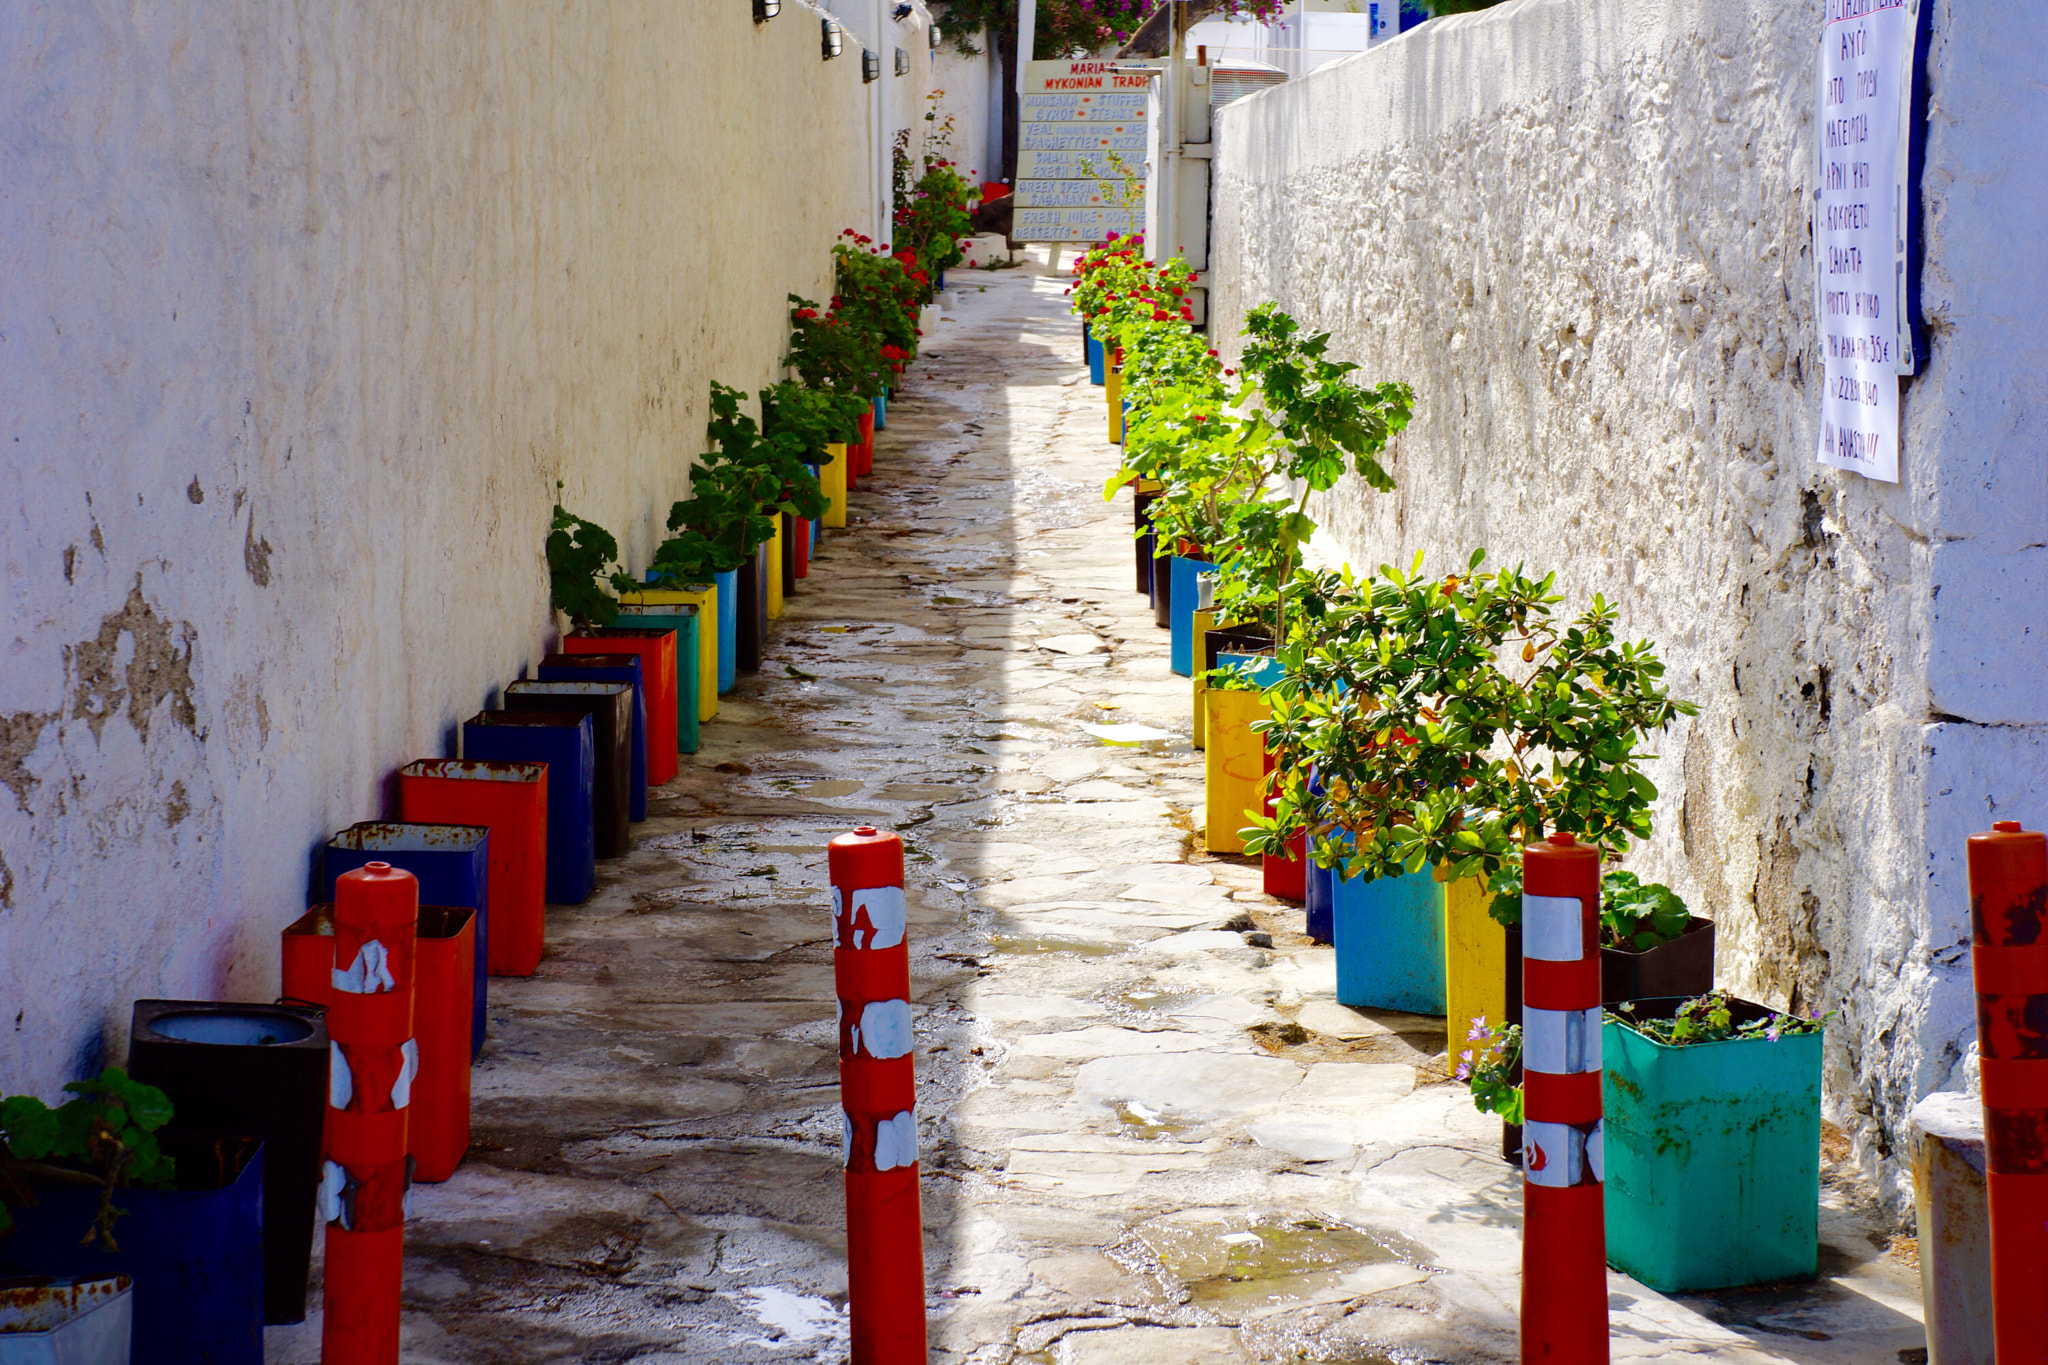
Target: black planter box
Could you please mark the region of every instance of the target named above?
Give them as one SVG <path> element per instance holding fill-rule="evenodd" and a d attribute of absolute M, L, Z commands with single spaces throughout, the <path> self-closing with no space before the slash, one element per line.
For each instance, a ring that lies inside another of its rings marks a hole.
<path fill-rule="evenodd" d="M 1237 625 L 1211 627 L 1204 635 L 1202 669 L 1210 672 L 1218 667 L 1219 655 L 1224 652 L 1248 655 L 1265 654 L 1273 648 L 1273 640 L 1270 633 L 1254 627 Z"/>
<path fill-rule="evenodd" d="M 766 624 L 766 599 L 764 571 L 766 548 L 764 544 L 739 569 L 737 575 L 737 613 L 735 643 L 736 672 L 743 674 L 754 674 L 760 671 Z"/>
<path fill-rule="evenodd" d="M 1644 952 L 1601 947 L 1602 1003 L 1665 997 L 1697 997 L 1713 990 L 1715 942 L 1714 921 L 1693 915 L 1682 936 Z"/>
<path fill-rule="evenodd" d="M 517 713 L 577 712 L 591 716 L 594 757 L 593 812 L 596 857 L 621 857 L 628 849 L 633 745 L 633 686 L 612 682 L 547 682 L 520 680 L 507 684 L 504 695 L 504 712 Z M 499 713 L 486 712 L 479 719 Z"/>
<path fill-rule="evenodd" d="M 1139 594 L 1150 596 L 1152 592 L 1154 545 L 1149 523 L 1149 507 L 1159 494 L 1136 491 L 1134 495 L 1134 542 L 1135 548 L 1136 590 Z"/>
<path fill-rule="evenodd" d="M 129 1067 L 132 1078 L 163 1090 L 174 1107 L 169 1132 L 247 1136 L 263 1142 L 263 1318 L 266 1323 L 293 1323 L 304 1319 L 327 1101 L 329 1050 L 324 1007 L 142 999 L 133 1005 Z"/>

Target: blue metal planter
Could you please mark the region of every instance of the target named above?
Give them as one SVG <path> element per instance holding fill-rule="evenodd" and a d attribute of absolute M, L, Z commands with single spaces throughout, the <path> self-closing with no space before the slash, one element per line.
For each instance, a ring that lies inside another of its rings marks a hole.
<path fill-rule="evenodd" d="M 562 904 L 579 904 L 591 894 L 595 878 L 593 729 L 590 716 L 582 713 L 538 712 L 519 713 L 491 712 L 475 718 L 463 726 L 463 758 L 474 761 L 540 762 L 547 765 L 547 809 L 546 900 Z"/>
<path fill-rule="evenodd" d="M 1442 1016 L 1446 1009 L 1443 888 L 1428 868 L 1420 872 L 1370 882 L 1340 878 L 1335 889 L 1333 925 L 1337 972 L 1337 999 L 1345 1005 Z"/>
<path fill-rule="evenodd" d="M 418 881 L 421 904 L 468 907 L 473 910 L 476 940 L 472 1056 L 479 1055 L 487 1032 L 488 933 L 488 826 L 388 822 L 360 822 L 334 835 L 323 849 L 321 892 L 315 903 L 335 901 L 335 884 L 340 875 L 377 859 L 414 874 Z"/>
<path fill-rule="evenodd" d="M 1334 941 L 1334 911 L 1339 869 L 1321 867 L 1314 861 L 1312 845 L 1305 873 L 1305 933 L 1317 943 L 1328 944 Z M 1319 797 L 1324 793 L 1319 779 L 1312 767 L 1307 787 L 1312 796 Z M 1343 843 L 1342 836 L 1334 836 L 1332 842 Z"/>
<path fill-rule="evenodd" d="M 536 671 L 537 680 L 545 682 L 571 682 L 578 681 L 630 683 L 634 689 L 628 820 L 636 822 L 647 819 L 648 763 L 648 734 L 646 696 L 641 661 L 636 655 L 592 653 L 586 654 L 563 653 L 546 655 Z"/>
<path fill-rule="evenodd" d="M 729 692 L 735 687 L 738 671 L 738 631 L 739 593 L 738 570 L 716 571 L 713 576 L 718 595 L 718 691 L 721 696 Z"/>
<path fill-rule="evenodd" d="M 159 1139 L 176 1163 L 178 1188 L 171 1190 L 121 1190 L 115 1202 L 126 1213 L 115 1223 L 119 1252 L 78 1244 L 97 1212 L 100 1193 L 96 1187 L 46 1184 L 38 1186 L 36 1207 L 12 1209 L 17 1230 L 0 1240 L 0 1261 L 13 1273 L 76 1277 L 128 1274 L 135 1283 L 131 1365 L 263 1365 L 263 1153 L 255 1139 L 165 1133 Z"/>
<path fill-rule="evenodd" d="M 887 393 L 886 392 L 875 397 L 873 401 L 874 415 L 874 425 L 876 430 L 882 430 L 886 428 Z"/>
<path fill-rule="evenodd" d="M 1085 336 L 1086 353 L 1091 385 L 1104 386 L 1106 382 L 1106 359 L 1104 349 L 1100 341 L 1089 332 Z"/>
<path fill-rule="evenodd" d="M 1176 675 L 1191 676 L 1193 667 L 1193 615 L 1199 604 L 1197 578 L 1200 574 L 1214 571 L 1216 566 L 1209 562 L 1178 555 L 1172 557 L 1169 607 L 1170 637 L 1170 668 Z"/>

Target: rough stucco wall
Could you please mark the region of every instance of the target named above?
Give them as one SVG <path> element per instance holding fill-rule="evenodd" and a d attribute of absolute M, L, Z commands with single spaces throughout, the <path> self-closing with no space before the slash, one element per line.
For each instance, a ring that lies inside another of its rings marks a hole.
<path fill-rule="evenodd" d="M 386 813 L 389 775 L 407 759 L 450 753 L 455 726 L 536 661 L 554 634 L 541 547 L 558 478 L 568 506 L 619 532 L 632 562 L 643 564 L 701 443 L 710 380 L 757 388 L 776 373 L 787 292 L 829 293 L 829 244 L 867 205 L 867 101 L 856 60 L 820 61 L 817 15 L 797 3 L 757 28 L 743 3 L 297 5 L 179 3 L 146 7 L 30 1 L 0 31 L 0 276 L 0 442 L 11 479 L 0 513 L 0 1001 L 0 1067 L 9 1089 L 45 1092 L 125 1047 L 128 1003 L 139 996 L 267 998 L 276 993 L 277 932 L 302 906 L 316 849 L 333 828 Z"/>
<path fill-rule="evenodd" d="M 1496 562 L 1557 570 L 1569 599 L 1618 598 L 1627 633 L 1659 643 L 1676 690 L 1704 708 L 1660 744 L 1658 838 L 1631 863 L 1672 883 L 1719 923 L 1719 980 L 1754 999 L 1842 1011 L 1827 1048 L 1828 1105 L 1902 1203 L 1911 1195 L 1899 1137 L 1915 1097 L 1963 1084 L 1972 1031 L 1962 839 L 1995 816 L 2043 823 L 2044 475 L 2039 418 L 2048 286 L 2023 251 L 2048 171 L 2037 79 L 2019 65 L 2048 33 L 2048 9 L 2019 0 L 1965 6 L 1934 0 L 1923 305 L 1933 332 L 1933 363 L 1904 390 L 1902 483 L 1889 487 L 1815 464 L 1819 366 L 1808 231 L 1811 65 L 1823 15 L 1820 0 L 1519 0 L 1483 14 L 1444 20 L 1221 114 L 1215 211 L 1218 336 L 1233 334 L 1249 306 L 1276 298 L 1375 378 L 1414 382 L 1419 415 L 1397 450 L 1397 495 L 1340 487 L 1322 509 L 1331 549 L 1363 569 L 1425 549 L 1439 569 L 1483 544 Z"/>

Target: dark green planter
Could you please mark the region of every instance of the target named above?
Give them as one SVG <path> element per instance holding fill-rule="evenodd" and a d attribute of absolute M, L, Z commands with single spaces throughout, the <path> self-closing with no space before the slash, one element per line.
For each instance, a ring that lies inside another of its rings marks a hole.
<path fill-rule="evenodd" d="M 1817 1270 L 1821 1035 L 1813 1033 L 1671 1047 L 1611 1020 L 1603 1027 L 1605 1214 L 1609 1264 L 1660 1292 L 1703 1290 L 1812 1277 Z M 1685 997 L 1634 1002 L 1639 1016 L 1669 1018 Z M 1737 1000 L 1733 1014 L 1738 1023 L 1767 1017 L 1769 1009 Z"/>

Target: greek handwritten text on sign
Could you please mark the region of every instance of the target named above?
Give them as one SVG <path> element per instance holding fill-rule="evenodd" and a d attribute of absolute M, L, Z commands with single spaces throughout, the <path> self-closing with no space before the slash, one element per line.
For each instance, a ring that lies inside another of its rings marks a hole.
<path fill-rule="evenodd" d="M 1096 179 L 1058 180 L 1042 179 L 1020 181 L 1016 202 L 1019 207 L 1123 207 L 1115 196 L 1117 187 L 1112 179 L 1105 193 L 1105 181 Z M 1131 185 L 1132 191 L 1138 198 L 1142 198 L 1144 183 L 1140 180 Z M 1107 176 L 1106 166 L 1102 172 Z"/>
<path fill-rule="evenodd" d="M 1819 113 L 1814 162 L 1815 303 L 1824 370 L 1818 462 L 1891 483 L 1898 480 L 1899 374 L 1911 372 L 1906 303 L 1904 112 L 1910 100 L 1910 65 L 1919 0 L 1829 0 L 1817 71 Z"/>

